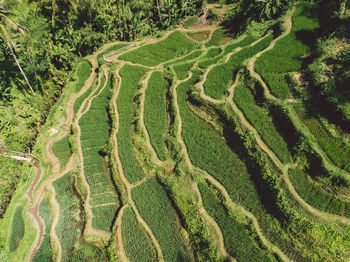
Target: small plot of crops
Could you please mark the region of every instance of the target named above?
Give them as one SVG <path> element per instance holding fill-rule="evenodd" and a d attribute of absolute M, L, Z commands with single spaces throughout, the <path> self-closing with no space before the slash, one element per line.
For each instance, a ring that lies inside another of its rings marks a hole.
<path fill-rule="evenodd" d="M 299 117 L 310 131 L 313 134 L 324 151 L 335 165 L 349 172 L 350 172 L 350 145 L 346 143 L 340 138 L 336 138 L 330 135 L 325 129 L 317 118 L 307 114 L 306 110 L 304 106 L 300 104 L 294 107 Z"/>
<path fill-rule="evenodd" d="M 9 240 L 9 248 L 10 252 L 14 252 L 16 250 L 20 243 L 24 235 L 25 230 L 25 226 L 22 213 L 23 213 L 23 208 L 22 206 L 18 206 L 17 208 L 16 206 L 13 216 L 11 226 L 11 232 Z"/>
<path fill-rule="evenodd" d="M 259 133 L 268 146 L 274 151 L 283 163 L 287 163 L 291 162 L 292 158 L 290 151 L 289 153 L 288 145 L 278 132 L 273 122 L 271 117 L 269 115 L 268 110 L 256 104 L 254 96 L 248 86 L 240 82 L 235 89 L 235 93 L 234 100 L 237 105 L 243 112 L 247 119 L 255 128 Z"/>
<path fill-rule="evenodd" d="M 265 53 L 257 60 L 256 67 L 257 72 L 262 75 L 263 78 L 267 83 L 273 94 L 281 98 L 287 98 L 291 93 L 291 92 L 284 78 L 286 73 L 291 72 L 300 71 L 302 67 L 302 57 L 310 52 L 310 48 L 315 40 L 316 35 L 316 31 L 319 27 L 318 16 L 318 5 L 314 3 L 301 2 L 294 16 L 292 30 L 290 34 L 278 41 L 273 49 Z"/>
<path fill-rule="evenodd" d="M 102 79 L 100 89 L 105 85 L 105 81 L 108 81 L 106 85 L 99 95 L 93 99 L 89 111 L 81 117 L 79 124 L 81 128 L 81 136 L 80 138 L 82 147 L 84 162 L 84 174 L 91 191 L 91 202 L 93 217 L 92 219 L 93 227 L 100 230 L 108 231 L 112 224 L 119 205 L 119 200 L 112 181 L 109 176 L 107 166 L 103 157 L 103 149 L 108 142 L 110 131 L 110 127 L 108 115 L 108 109 L 111 86 L 111 79 Z M 102 192 L 94 190 L 95 186 L 103 185 L 104 189 Z M 108 193 L 108 197 L 100 197 L 100 193 Z M 97 197 L 99 201 L 95 201 Z M 102 207 L 98 205 L 106 205 Z"/>
<path fill-rule="evenodd" d="M 319 210 L 339 215 L 344 216 L 350 217 L 350 201 L 343 201 L 335 196 L 331 193 L 327 192 L 318 185 L 308 176 L 300 169 L 291 169 L 289 172 L 289 177 L 297 192 L 305 201 Z"/>
<path fill-rule="evenodd" d="M 133 117 L 133 103 L 136 89 L 142 76 L 148 71 L 141 67 L 132 66 L 128 65 L 124 65 L 120 70 L 120 76 L 122 77 L 122 81 L 120 89 L 117 100 L 118 111 L 119 115 L 119 129 L 117 134 L 118 148 L 118 154 L 120 158 L 123 168 L 124 174 L 127 179 L 130 183 L 134 183 L 140 180 L 143 176 L 142 172 L 137 164 L 133 150 L 132 135 L 133 129 L 132 124 L 134 120 Z"/>
<path fill-rule="evenodd" d="M 120 56 L 120 59 L 130 61 L 134 63 L 149 66 L 155 66 L 161 63 L 174 58 L 185 55 L 193 49 L 194 43 L 187 38 L 184 34 L 178 31 L 175 31 L 169 35 L 166 39 L 160 41 L 154 44 L 145 45 L 137 49 L 124 54 Z"/>
<path fill-rule="evenodd" d="M 56 194 L 56 199 L 60 207 L 59 210 L 59 220 L 55 230 L 62 247 L 62 261 L 103 261 L 104 257 L 103 253 L 96 246 L 91 246 L 84 242 L 82 231 L 84 227 L 84 222 L 83 203 L 75 193 L 76 189 L 73 185 L 75 183 L 75 179 L 72 173 L 68 173 L 52 183 L 55 188 Z"/>
<path fill-rule="evenodd" d="M 65 136 L 65 137 L 58 141 L 52 146 L 52 150 L 56 157 L 58 158 L 60 162 L 60 166 L 62 167 L 66 165 L 72 153 L 71 147 L 68 136 Z"/>
<path fill-rule="evenodd" d="M 152 179 L 148 179 L 139 186 L 132 190 L 132 197 L 142 217 L 150 227 L 156 238 L 162 250 L 165 261 L 187 261 L 189 258 L 189 254 L 181 236 L 179 223 L 177 215 L 166 193 L 156 180 Z"/>
<path fill-rule="evenodd" d="M 148 236 L 146 232 L 139 223 L 132 209 L 129 207 L 124 210 L 122 221 L 122 235 L 123 243 L 126 254 L 130 261 L 139 262 L 155 261 L 157 257 L 156 251 L 152 244 L 151 240 Z"/>
<path fill-rule="evenodd" d="M 266 249 L 265 250 L 260 247 L 257 241 L 256 233 L 251 229 L 250 225 L 241 222 L 231 214 L 223 204 L 222 196 L 218 195 L 218 192 L 215 192 L 215 189 L 211 188 L 206 184 L 199 184 L 200 191 L 202 195 L 203 203 L 205 209 L 208 214 L 213 217 L 221 229 L 224 237 L 224 242 L 227 252 L 239 261 L 245 261 L 249 262 L 256 261 L 276 261 L 272 254 Z"/>
<path fill-rule="evenodd" d="M 198 24 L 198 17 L 190 17 L 192 18 L 188 18 L 183 24 L 183 25 L 185 28 L 190 27 L 196 24 L 197 22 Z"/>
<path fill-rule="evenodd" d="M 195 50 L 188 54 L 179 58 L 174 61 L 168 62 L 164 64 L 164 68 L 168 68 L 171 65 L 177 64 L 185 62 L 196 59 L 197 58 L 202 54 L 202 51 L 200 50 Z"/>
<path fill-rule="evenodd" d="M 269 35 L 253 46 L 245 49 L 231 56 L 228 62 L 223 64 L 218 65 L 212 68 L 208 74 L 207 78 L 204 84 L 205 92 L 207 95 L 216 99 L 221 99 L 227 89 L 235 80 L 236 74 L 241 67 L 243 62 L 258 52 L 262 50 L 267 47 L 273 38 L 273 36 Z"/>
<path fill-rule="evenodd" d="M 190 62 L 188 63 L 184 63 L 175 65 L 174 68 L 178 80 L 183 80 L 187 78 L 185 77 L 188 77 L 190 70 L 193 66 L 194 62 Z"/>
<path fill-rule="evenodd" d="M 150 77 L 146 91 L 145 103 L 144 114 L 144 118 L 145 124 L 149 134 L 151 143 L 155 150 L 158 156 L 162 160 L 166 160 L 166 155 L 165 148 L 164 137 L 166 130 L 166 111 L 165 94 L 167 90 L 168 82 L 164 78 L 163 73 L 159 71 L 154 71 Z"/>
<path fill-rule="evenodd" d="M 36 254 L 33 259 L 34 262 L 49 261 L 51 260 L 51 256 L 50 235 L 50 230 L 52 221 L 51 212 L 50 214 L 49 204 L 47 200 L 43 199 L 40 204 L 39 209 L 39 214 L 43 221 L 45 227 L 44 236 L 37 253 Z"/>
<path fill-rule="evenodd" d="M 210 65 L 214 65 L 219 61 L 225 58 L 225 56 L 234 51 L 236 48 L 248 46 L 258 39 L 251 35 L 248 35 L 241 39 L 222 47 L 215 47 L 209 50 L 202 61 L 198 63 L 198 66 L 203 69 L 207 69 Z M 220 53 L 219 50 L 223 50 Z M 216 54 L 219 53 L 221 54 Z"/>
<path fill-rule="evenodd" d="M 86 81 L 89 77 L 91 73 L 91 69 L 92 69 L 91 65 L 88 61 L 84 60 L 79 64 L 79 65 L 76 71 L 76 77 L 77 79 L 75 83 L 75 91 L 78 92 L 81 90 L 84 85 Z M 84 94 L 75 101 L 73 108 L 75 113 L 77 112 L 81 104 L 88 94 L 90 92 L 85 92 Z"/>

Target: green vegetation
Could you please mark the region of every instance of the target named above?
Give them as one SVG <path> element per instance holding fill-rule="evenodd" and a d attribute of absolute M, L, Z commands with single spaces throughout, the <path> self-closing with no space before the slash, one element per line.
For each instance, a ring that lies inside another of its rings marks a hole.
<path fill-rule="evenodd" d="M 198 42 L 202 42 L 208 39 L 208 37 L 210 33 L 210 31 L 202 31 L 198 32 L 191 32 L 187 33 L 187 37 L 188 36 L 193 40 Z"/>
<path fill-rule="evenodd" d="M 214 46 L 219 46 L 225 44 L 228 40 L 228 35 L 226 34 L 226 30 L 224 28 L 220 27 L 214 32 L 212 37 L 208 43 L 206 45 L 207 47 Z"/>
<path fill-rule="evenodd" d="M 63 167 L 66 165 L 72 153 L 72 151 L 68 136 L 65 136 L 65 137 L 58 141 L 52 146 L 52 150 L 55 155 L 59 160 L 60 162 L 60 166 Z"/>
<path fill-rule="evenodd" d="M 57 201 L 60 207 L 59 220 L 56 228 L 55 229 L 57 235 L 60 240 L 62 248 L 62 261 L 100 260 L 102 262 L 104 255 L 96 246 L 89 245 L 85 243 L 82 234 L 84 222 L 84 216 L 81 199 L 76 194 L 76 189 L 74 185 L 76 179 L 71 172 L 52 182 L 55 188 Z"/>
<path fill-rule="evenodd" d="M 163 73 L 159 71 L 155 71 L 150 77 L 146 91 L 144 117 L 145 124 L 150 136 L 151 143 L 155 150 L 158 156 L 162 160 L 166 160 L 166 155 L 165 148 L 164 137 L 166 130 L 166 113 L 165 94 L 168 86 L 168 82 L 164 78 Z"/>
<path fill-rule="evenodd" d="M 153 179 L 148 179 L 143 183 L 132 190 L 132 197 L 141 215 L 151 229 L 158 241 L 162 249 L 165 261 L 183 261 L 189 259 L 188 251 L 181 236 L 180 229 L 178 222 L 178 218 L 174 209 L 163 188 Z"/>
<path fill-rule="evenodd" d="M 206 94 L 212 97 L 220 100 L 231 83 L 232 84 L 238 71 L 242 67 L 242 63 L 250 57 L 267 47 L 273 38 L 272 34 L 267 36 L 255 45 L 247 48 L 231 56 L 227 63 L 221 64 L 216 66 L 211 69 L 205 82 L 204 86 Z"/>
<path fill-rule="evenodd" d="M 130 61 L 134 63 L 149 66 L 155 66 L 161 63 L 179 56 L 182 56 L 190 52 L 194 47 L 194 43 L 187 38 L 182 32 L 176 31 L 169 35 L 166 39 L 160 41 L 154 44 L 145 45 L 135 50 L 126 53 L 120 56 L 120 59 Z"/>
<path fill-rule="evenodd" d="M 327 132 L 324 127 L 316 117 L 309 114 L 303 104 L 298 104 L 293 107 L 297 113 L 299 117 L 310 131 L 313 134 L 324 151 L 335 165 L 345 170 L 350 172 L 350 165 L 349 161 L 350 157 L 350 145 L 341 138 L 339 137 L 334 137 Z"/>
<path fill-rule="evenodd" d="M 198 17 L 192 17 L 188 19 L 183 23 L 184 28 L 185 27 L 190 27 L 194 25 L 198 22 Z"/>
<path fill-rule="evenodd" d="M 305 2 L 301 2 L 298 7 L 293 19 L 293 25 L 291 33 L 277 42 L 273 49 L 263 54 L 258 60 L 256 64 L 256 69 L 258 73 L 262 75 L 263 78 L 267 83 L 273 94 L 284 99 L 290 96 L 291 92 L 285 80 L 285 74 L 289 72 L 301 71 L 303 61 L 302 61 L 301 57 L 307 55 L 310 51 L 316 39 L 316 32 L 319 28 L 318 13 L 318 7 L 315 3 Z"/>
<path fill-rule="evenodd" d="M 239 221 L 238 218 L 233 217 L 223 204 L 222 197 L 212 188 L 203 183 L 199 185 L 202 196 L 204 207 L 208 214 L 214 218 L 220 227 L 224 236 L 225 248 L 230 255 L 239 261 L 276 261 L 272 254 L 267 250 L 262 249 L 257 242 L 257 238 L 256 234 L 249 226 L 249 224 L 245 224 Z M 237 241 L 237 236 L 239 236 L 239 241 Z"/>
<path fill-rule="evenodd" d="M 25 231 L 25 227 L 23 217 L 23 206 L 18 206 L 20 207 L 16 207 L 13 215 L 11 228 L 11 232 L 9 242 L 9 249 L 11 252 L 15 251 L 18 247 L 24 235 Z"/>
<path fill-rule="evenodd" d="M 292 157 L 289 151 L 287 143 L 283 139 L 276 129 L 271 117 L 270 117 L 267 109 L 257 105 L 254 97 L 251 91 L 248 86 L 250 84 L 243 84 L 241 83 L 236 86 L 234 100 L 237 105 L 243 112 L 249 122 L 254 126 L 268 146 L 274 151 L 283 163 L 288 163 L 292 161 Z M 254 88 L 258 88 L 256 83 Z"/>
<path fill-rule="evenodd" d="M 132 135 L 133 130 L 132 126 L 133 116 L 133 100 L 135 95 L 136 89 L 139 83 L 140 78 L 148 71 L 141 67 L 126 65 L 120 69 L 120 75 L 122 78 L 122 82 L 117 100 L 118 109 L 119 117 L 119 129 L 117 134 L 118 148 L 118 153 L 122 164 L 125 177 L 132 183 L 139 181 L 143 176 L 143 175 L 137 164 L 133 150 Z"/>
<path fill-rule="evenodd" d="M 132 261 L 138 262 L 147 261 L 155 261 L 157 256 L 156 252 L 154 248 L 150 239 L 145 231 L 141 226 L 138 221 L 134 213 L 130 207 L 129 207 L 124 210 L 122 221 L 122 234 L 124 249 L 125 247 L 127 257 Z"/>
<path fill-rule="evenodd" d="M 50 261 L 51 259 L 51 255 L 50 236 L 50 231 L 52 219 L 49 207 L 49 203 L 44 199 L 43 199 L 40 204 L 39 209 L 39 214 L 40 216 L 43 220 L 45 227 L 44 237 L 36 254 L 33 259 L 34 262 L 46 261 Z"/>
<path fill-rule="evenodd" d="M 190 62 L 188 63 L 176 64 L 174 67 L 175 73 L 176 71 L 177 79 L 179 80 L 183 80 L 187 78 L 189 74 L 190 70 L 193 66 L 194 62 Z"/>
<path fill-rule="evenodd" d="M 336 214 L 342 216 L 350 217 L 350 201 L 343 201 L 329 192 L 328 192 L 315 182 L 300 169 L 291 169 L 289 172 L 289 177 L 297 192 L 306 202 L 320 210 L 327 212 Z"/>
<path fill-rule="evenodd" d="M 115 191 L 114 185 L 110 178 L 105 161 L 103 157 L 103 148 L 108 142 L 110 131 L 110 127 L 108 113 L 108 108 L 111 89 L 111 82 L 114 80 L 110 78 L 105 80 L 104 76 L 99 88 L 100 94 L 93 99 L 89 110 L 81 118 L 79 122 L 81 129 L 81 137 L 80 137 L 84 161 L 84 174 L 91 191 L 91 203 L 93 215 L 92 221 L 93 225 L 96 229 L 108 231 L 112 224 L 115 215 L 119 205 L 119 201 L 118 196 Z M 100 186 L 103 185 L 104 189 L 105 197 L 100 196 L 101 193 L 92 189 L 96 186 Z M 98 206 L 103 204 L 105 206 Z M 106 80 L 106 86 L 104 86 Z"/>
<path fill-rule="evenodd" d="M 11 199 L 17 188 L 18 184 L 22 181 L 24 182 L 30 174 L 29 164 L 17 161 L 4 156 L 0 155 L 0 176 L 1 180 L 0 195 L 0 220 L 4 216 L 6 209 L 9 204 Z"/>

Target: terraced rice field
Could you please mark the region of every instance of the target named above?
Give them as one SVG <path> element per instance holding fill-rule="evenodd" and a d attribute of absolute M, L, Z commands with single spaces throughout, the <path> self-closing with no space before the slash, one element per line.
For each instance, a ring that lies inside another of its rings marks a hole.
<path fill-rule="evenodd" d="M 34 173 L 23 188 L 19 204 L 9 209 L 6 221 L 8 228 L 6 249 L 12 261 L 280 261 L 346 261 L 349 257 L 350 203 L 346 196 L 333 192 L 341 185 L 332 183 L 331 190 L 324 186 L 349 175 L 349 164 L 343 156 L 350 152 L 347 147 L 316 132 L 310 120 L 303 117 L 285 80 L 286 74 L 301 71 L 303 57 L 309 52 L 313 43 L 310 35 L 299 32 L 318 30 L 317 5 L 309 2 L 301 2 L 283 17 L 282 32 L 269 33 L 259 38 L 246 33 L 232 40 L 221 26 L 213 25 L 200 29 L 190 29 L 199 19 L 190 17 L 181 27 L 167 33 L 159 39 L 146 39 L 139 42 L 110 44 L 83 60 L 75 69 L 76 76 L 67 88 L 70 96 L 58 101 L 58 110 L 53 110 L 47 125 L 43 128 L 35 154 L 37 160 Z M 325 162 L 323 175 L 311 173 L 304 148 L 314 148 L 313 155 Z M 292 139 L 287 139 L 291 130 L 296 133 Z M 337 173 L 338 167 L 343 169 L 341 175 Z M 282 128 L 288 123 L 290 130 Z M 323 159 L 327 155 L 332 162 Z M 57 132 L 49 133 L 53 127 Z"/>

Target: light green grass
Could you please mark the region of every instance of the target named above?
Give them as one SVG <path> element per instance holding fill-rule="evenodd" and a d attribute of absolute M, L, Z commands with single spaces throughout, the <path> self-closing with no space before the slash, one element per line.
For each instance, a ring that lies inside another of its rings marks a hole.
<path fill-rule="evenodd" d="M 130 261 L 135 262 L 140 262 L 155 261 L 157 257 L 157 254 L 152 244 L 151 240 L 148 236 L 146 232 L 139 223 L 132 209 L 129 207 L 124 210 L 122 221 L 122 235 L 123 243 L 126 254 Z"/>
<path fill-rule="evenodd" d="M 148 71 L 141 67 L 132 66 L 128 65 L 124 65 L 120 70 L 120 75 L 122 78 L 122 82 L 119 93 L 117 99 L 118 110 L 119 116 L 119 129 L 117 134 L 118 148 L 118 152 L 123 168 L 124 174 L 130 183 L 134 183 L 140 180 L 144 176 L 137 163 L 134 153 L 133 148 L 132 135 L 133 129 L 132 125 L 133 121 L 133 100 L 135 95 L 136 89 L 139 83 L 140 78 Z"/>
<path fill-rule="evenodd" d="M 19 245 L 20 241 L 23 239 L 25 231 L 25 226 L 23 218 L 23 208 L 22 206 L 18 206 L 15 210 L 13 216 L 11 226 L 11 232 L 9 242 L 9 248 L 10 252 L 14 252 Z"/>
<path fill-rule="evenodd" d="M 144 117 L 145 125 L 148 131 L 150 138 L 151 143 L 155 150 L 158 156 L 162 160 L 166 160 L 166 155 L 165 148 L 164 137 L 166 130 L 166 111 L 165 94 L 167 90 L 168 83 L 163 77 L 163 73 L 159 71 L 154 71 L 150 77 L 146 91 L 145 104 L 144 113 Z"/>
<path fill-rule="evenodd" d="M 141 215 L 151 229 L 157 239 L 162 250 L 165 261 L 185 261 L 189 259 L 189 255 L 181 236 L 180 232 L 180 228 L 178 224 L 178 218 L 174 209 L 163 188 L 153 179 L 149 179 L 131 191 L 132 197 Z"/>
<path fill-rule="evenodd" d="M 155 66 L 161 63 L 166 61 L 186 54 L 190 52 L 194 47 L 194 43 L 187 38 L 182 32 L 176 31 L 169 35 L 166 39 L 160 41 L 154 44 L 145 45 L 135 50 L 128 52 L 118 57 L 122 60 L 130 61 L 134 63 L 144 65 L 151 66 Z"/>

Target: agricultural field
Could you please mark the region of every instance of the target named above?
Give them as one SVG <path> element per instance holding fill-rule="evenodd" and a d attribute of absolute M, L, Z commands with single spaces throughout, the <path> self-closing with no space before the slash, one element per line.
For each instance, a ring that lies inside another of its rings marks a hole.
<path fill-rule="evenodd" d="M 296 5 L 292 4 L 274 20 L 256 26 L 261 29 L 258 34 L 249 27 L 239 35 L 230 35 L 222 23 L 226 10 L 230 15 L 239 3 L 225 4 L 221 1 L 209 1 L 208 9 L 198 16 L 190 16 L 177 27 L 170 29 L 158 38 L 137 39 L 133 42 L 112 42 L 77 62 L 64 92 L 52 109 L 32 151 L 21 153 L 0 148 L 1 171 L 16 175 L 3 180 L 0 194 L 0 261 L 248 261 L 264 262 L 285 261 L 348 261 L 350 252 L 350 184 L 350 148 L 349 137 L 344 130 L 334 128 L 326 118 L 310 108 L 311 87 L 301 77 L 297 79 L 305 97 L 297 97 L 289 79 L 304 74 L 318 36 L 319 20 L 319 4 L 302 0 Z M 125 16 L 120 21 L 131 27 Z"/>

